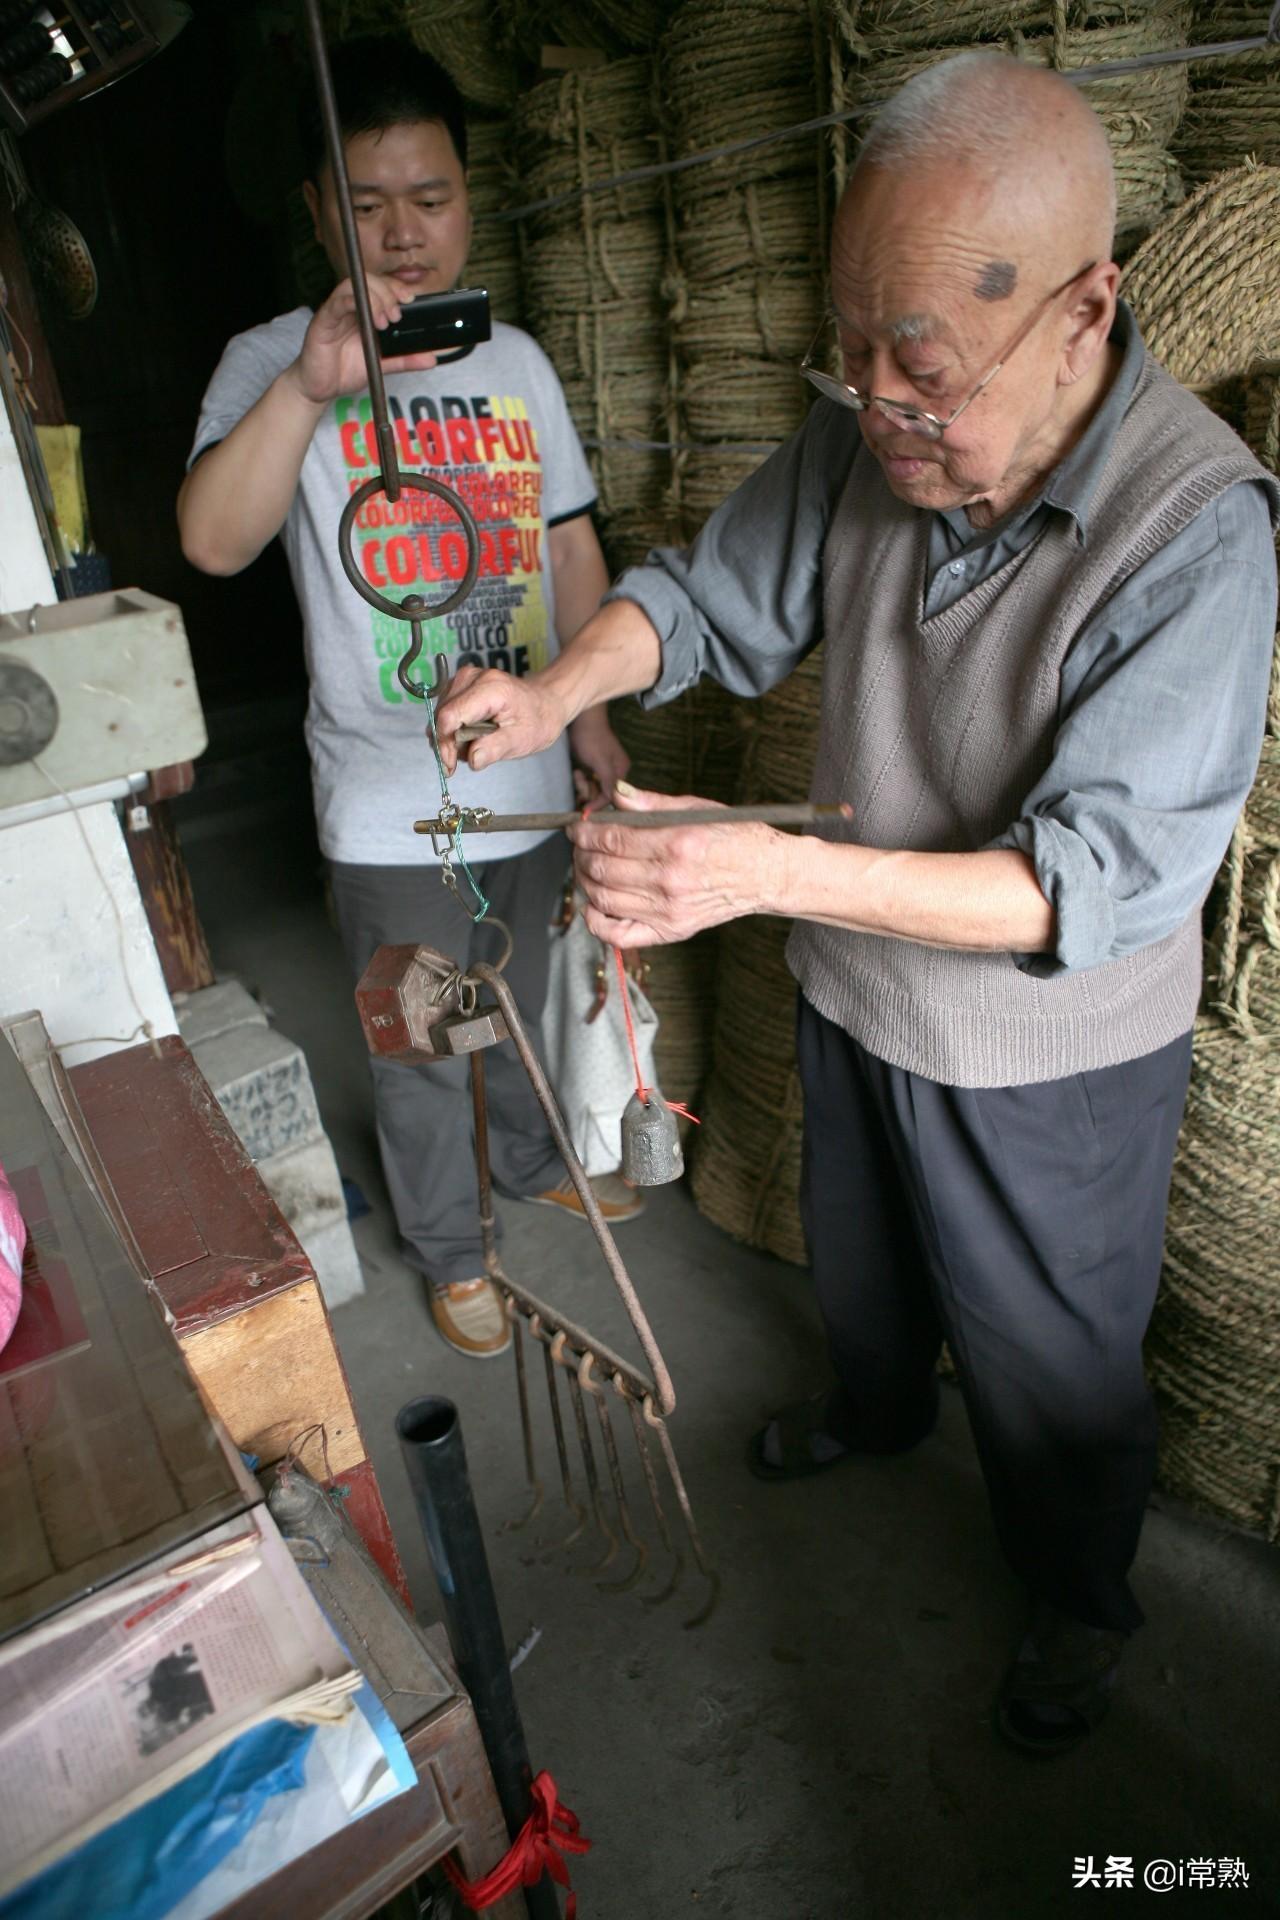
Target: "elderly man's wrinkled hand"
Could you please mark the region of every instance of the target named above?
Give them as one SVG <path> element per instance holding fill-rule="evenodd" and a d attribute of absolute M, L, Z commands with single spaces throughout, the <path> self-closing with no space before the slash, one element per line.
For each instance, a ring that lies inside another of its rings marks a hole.
<path fill-rule="evenodd" d="M 541 752 L 553 744 L 564 731 L 570 716 L 552 687 L 541 674 L 522 679 L 504 671 L 470 666 L 461 668 L 449 683 L 447 698 L 439 705 L 436 721 L 440 749 L 447 773 L 454 773 L 460 757 L 476 772 L 495 763 Z M 455 736 L 458 728 L 485 721 L 495 721 L 497 731 L 469 744 L 460 752 Z"/>
<path fill-rule="evenodd" d="M 786 838 L 771 828 L 751 823 L 660 828 L 599 824 L 588 818 L 568 830 L 575 847 L 575 870 L 588 902 L 584 915 L 591 932 L 610 945 L 625 948 L 677 943 L 705 928 L 764 909 L 769 875 Z M 663 811 L 715 805 L 693 796 L 673 796 L 641 791 L 621 782 L 615 788 L 615 805 L 624 810 Z"/>

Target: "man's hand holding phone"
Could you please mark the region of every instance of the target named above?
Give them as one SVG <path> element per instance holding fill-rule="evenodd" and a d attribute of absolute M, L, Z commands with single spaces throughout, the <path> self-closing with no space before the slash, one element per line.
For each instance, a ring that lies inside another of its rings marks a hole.
<path fill-rule="evenodd" d="M 342 280 L 317 310 L 308 327 L 300 354 L 291 371 L 302 395 L 315 406 L 324 406 L 340 396 L 366 391 L 368 385 L 354 291 L 350 278 Z M 403 306 L 389 277 L 371 273 L 366 276 L 374 327 L 380 329 L 400 320 Z M 389 374 L 432 369 L 436 364 L 436 354 L 422 351 L 381 360 L 384 372 Z"/>

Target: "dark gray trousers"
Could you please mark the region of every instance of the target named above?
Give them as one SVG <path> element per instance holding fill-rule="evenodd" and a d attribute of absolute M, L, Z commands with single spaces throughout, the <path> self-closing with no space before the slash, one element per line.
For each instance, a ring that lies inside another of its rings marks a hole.
<path fill-rule="evenodd" d="M 468 1061 L 460 1058 L 419 1066 L 371 1059 L 378 1138 L 385 1176 L 407 1259 L 438 1287 L 482 1274 Z M 379 944 L 428 943 L 464 966 L 501 957 L 502 937 L 484 921 L 475 926 L 445 887 L 437 867 L 368 866 L 329 863 L 337 922 L 349 962 L 357 980 Z M 542 1052 L 539 1022 L 547 990 L 550 924 L 568 871 L 570 852 L 558 833 L 528 854 L 471 867 L 495 913 L 511 931 L 515 945 L 505 973 L 536 1051 Z M 564 1169 L 514 1046 L 508 1040 L 485 1052 L 493 1179 L 498 1191 L 517 1197 L 535 1194 L 560 1181 Z"/>
<path fill-rule="evenodd" d="M 1142 1363 L 1142 1343 L 1158 1285 L 1170 1173 L 1188 1082 L 1192 1036 L 1120 1066 L 1039 1084 L 996 1089 L 952 1089 L 881 1062 L 800 999 L 797 1038 L 805 1117 L 802 1210 L 836 1377 L 827 1418 L 845 1443 L 887 1453 L 911 1446 L 933 1427 L 939 1402 L 935 1366 L 944 1336 L 955 1361 L 1003 1551 L 1032 1594 L 1092 1626 L 1130 1631 L 1143 1621 L 1128 1581 L 1154 1471 L 1156 1424 Z"/>

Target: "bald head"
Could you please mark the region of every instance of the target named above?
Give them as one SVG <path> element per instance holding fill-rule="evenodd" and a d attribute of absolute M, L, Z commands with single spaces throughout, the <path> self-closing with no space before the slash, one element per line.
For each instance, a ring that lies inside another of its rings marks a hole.
<path fill-rule="evenodd" d="M 994 238 L 1002 227 L 1009 233 L 1009 247 L 993 254 L 973 288 L 980 300 L 1000 301 L 1015 293 L 1020 274 L 1037 265 L 1047 272 L 1070 271 L 1071 260 L 1110 259 L 1114 238 L 1115 188 L 1111 154 L 1103 126 L 1078 89 L 1059 74 L 1000 53 L 968 53 L 937 63 L 909 81 L 881 110 L 866 137 L 849 189 L 855 201 L 870 172 L 946 184 L 948 202 L 958 202 Z"/>

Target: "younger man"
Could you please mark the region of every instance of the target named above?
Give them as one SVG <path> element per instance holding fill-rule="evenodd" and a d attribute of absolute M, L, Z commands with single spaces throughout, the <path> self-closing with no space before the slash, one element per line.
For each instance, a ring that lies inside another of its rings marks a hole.
<path fill-rule="evenodd" d="M 316 312 L 301 307 L 231 340 L 206 394 L 178 507 L 184 553 L 205 572 L 233 575 L 281 535 L 302 609 L 311 694 L 306 726 L 319 831 L 347 956 L 357 977 L 381 942 L 428 942 L 465 965 L 500 953 L 499 936 L 473 924 L 442 885 L 438 862 L 412 821 L 437 810 L 438 788 L 421 706 L 400 689 L 395 664 L 410 642 L 408 625 L 367 605 L 344 578 L 337 550 L 338 519 L 351 492 L 378 470 L 370 402 L 334 184 L 317 123 L 311 128 L 307 201 L 339 284 Z M 440 477 L 464 497 L 481 529 L 481 573 L 472 596 L 449 617 L 427 622 L 425 672 L 434 653 L 521 676 L 542 669 L 595 610 L 609 582 L 591 519 L 593 484 L 553 368 L 533 341 L 514 327 L 495 323 L 492 341 L 458 355 L 390 358 L 383 364 L 402 470 Z M 376 326 L 398 318 L 404 302 L 460 284 L 471 237 L 463 103 L 444 70 L 410 43 L 380 36 L 342 46 L 333 70 L 360 245 Z M 382 1164 L 409 1259 L 428 1277 L 436 1326 L 455 1350 L 479 1357 L 501 1353 L 510 1339 L 499 1297 L 482 1274 L 466 1061 L 421 1067 L 372 1063 Z M 534 1035 L 546 988 L 549 920 L 569 862 L 563 839 L 526 833 L 486 841 L 474 875 L 515 942 L 507 976 Z M 355 554 L 367 579 L 390 597 L 441 601 L 465 571 L 466 545 L 453 515 L 432 495 L 405 488 L 394 507 L 379 493 L 364 505 L 354 531 Z M 504 812 L 557 810 L 574 804 L 570 755 L 609 792 L 628 765 L 601 706 L 578 720 L 569 742 L 481 777 L 461 767 L 450 783 L 454 799 Z M 514 1049 L 500 1047 L 489 1058 L 494 1181 L 503 1192 L 580 1212 Z M 639 1211 L 638 1197 L 613 1177 L 595 1184 L 607 1217 L 615 1223 Z"/>

